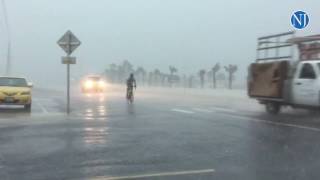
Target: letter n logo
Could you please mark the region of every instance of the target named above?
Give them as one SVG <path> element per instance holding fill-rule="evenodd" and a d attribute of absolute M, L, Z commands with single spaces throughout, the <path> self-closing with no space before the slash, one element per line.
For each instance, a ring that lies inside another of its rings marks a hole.
<path fill-rule="evenodd" d="M 309 22 L 309 18 L 307 14 L 305 12 L 301 11 L 296 11 L 291 17 L 291 23 L 294 27 L 298 29 L 302 29 L 306 27 L 307 26 Z"/>

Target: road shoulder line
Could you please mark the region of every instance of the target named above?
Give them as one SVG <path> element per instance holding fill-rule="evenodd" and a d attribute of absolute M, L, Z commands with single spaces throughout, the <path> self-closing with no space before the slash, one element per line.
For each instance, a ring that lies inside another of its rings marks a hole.
<path fill-rule="evenodd" d="M 314 131 L 320 132 L 320 129 L 311 127 L 304 126 L 292 124 L 277 122 L 272 121 L 268 120 L 258 119 L 245 116 L 239 115 L 235 115 L 227 114 L 223 113 L 223 115 L 239 119 L 248 120 L 250 121 L 261 122 L 268 124 L 270 124 L 280 126 L 284 126 L 294 128 L 304 129 Z"/>
<path fill-rule="evenodd" d="M 161 173 L 145 174 L 139 175 L 127 176 L 109 177 L 98 177 L 92 179 L 94 180 L 122 180 L 131 179 L 148 178 L 157 177 L 172 176 L 187 175 L 202 174 L 213 173 L 216 171 L 213 169 L 205 169 L 201 170 L 194 170 L 184 171 L 166 172 Z"/>
<path fill-rule="evenodd" d="M 171 111 L 183 113 L 188 114 L 195 114 L 193 113 L 195 112 L 186 110 L 180 109 L 173 108 L 175 109 L 171 109 Z"/>

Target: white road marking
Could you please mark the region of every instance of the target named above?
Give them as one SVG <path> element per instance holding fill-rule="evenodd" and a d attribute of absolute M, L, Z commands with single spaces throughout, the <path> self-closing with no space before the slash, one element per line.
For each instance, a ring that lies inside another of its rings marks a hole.
<path fill-rule="evenodd" d="M 58 105 L 56 101 L 55 102 L 54 98 L 34 98 L 35 101 L 43 103 L 47 105 L 48 106 L 57 106 Z"/>
<path fill-rule="evenodd" d="M 262 122 L 268 124 L 276 125 L 281 126 L 283 126 L 295 128 L 304 129 L 314 131 L 320 132 L 320 129 L 311 127 L 304 126 L 292 124 L 283 123 L 279 122 L 274 122 L 269 120 L 257 119 L 243 116 L 239 115 L 224 114 L 224 115 L 236 118 L 237 119 L 250 120 L 248 121 Z"/>
<path fill-rule="evenodd" d="M 213 169 L 204 169 L 202 170 L 195 170 L 185 171 L 167 172 L 160 173 L 146 174 L 138 175 L 128 176 L 110 177 L 98 177 L 92 179 L 94 180 L 122 180 L 131 179 L 148 178 L 158 177 L 171 176 L 187 175 L 200 174 L 212 173 L 216 171 Z"/>
<path fill-rule="evenodd" d="M 211 110 L 199 108 L 193 108 L 193 110 L 201 112 L 211 113 L 214 111 Z"/>
<path fill-rule="evenodd" d="M 189 114 L 193 114 L 195 112 L 181 109 L 171 109 L 171 111 L 183 113 Z"/>
<path fill-rule="evenodd" d="M 235 110 L 226 108 L 216 107 L 214 107 L 210 108 L 216 111 L 220 111 L 229 112 L 233 112 L 231 113 L 237 112 Z"/>
<path fill-rule="evenodd" d="M 51 97 L 46 97 L 40 98 L 42 97 L 37 97 L 36 100 L 43 101 L 52 101 L 54 99 L 59 99 L 62 97 L 60 96 L 49 96 Z"/>
<path fill-rule="evenodd" d="M 37 102 L 36 100 L 37 104 L 43 112 L 43 113 L 48 114 L 49 113 L 47 109 L 38 101 Z"/>

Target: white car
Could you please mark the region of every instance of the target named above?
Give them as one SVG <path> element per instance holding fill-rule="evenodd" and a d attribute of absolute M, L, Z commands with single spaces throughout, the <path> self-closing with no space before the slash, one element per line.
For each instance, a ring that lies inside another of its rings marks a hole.
<path fill-rule="evenodd" d="M 81 89 L 83 93 L 97 93 L 104 92 L 106 89 L 106 81 L 100 76 L 96 75 L 92 75 L 84 78 L 81 83 Z"/>

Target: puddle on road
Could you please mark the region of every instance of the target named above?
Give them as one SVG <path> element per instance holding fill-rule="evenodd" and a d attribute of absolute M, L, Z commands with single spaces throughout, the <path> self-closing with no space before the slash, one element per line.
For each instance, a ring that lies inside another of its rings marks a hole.
<path fill-rule="evenodd" d="M 99 105 L 94 108 L 91 107 L 84 110 L 85 111 L 81 114 L 85 121 L 84 124 L 85 128 L 84 129 L 84 135 L 83 139 L 85 146 L 91 147 L 92 145 L 101 146 L 105 145 L 107 141 L 106 140 L 109 133 L 108 131 L 108 127 L 104 126 L 105 127 L 94 127 L 90 126 L 90 122 L 91 122 L 95 120 L 107 120 L 106 115 L 107 117 L 106 106 L 104 105 Z M 86 120 L 90 120 L 91 121 L 86 121 Z"/>
<path fill-rule="evenodd" d="M 84 135 L 83 139 L 86 146 L 91 147 L 93 145 L 102 145 L 106 144 L 107 141 L 106 140 L 109 133 L 107 127 L 88 127 L 84 128 Z"/>

